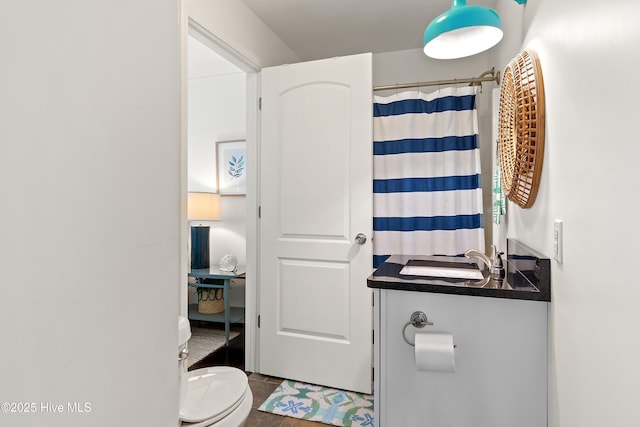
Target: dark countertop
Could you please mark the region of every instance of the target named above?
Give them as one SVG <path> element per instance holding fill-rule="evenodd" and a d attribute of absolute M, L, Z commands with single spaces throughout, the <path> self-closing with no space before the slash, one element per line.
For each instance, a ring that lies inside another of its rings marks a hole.
<path fill-rule="evenodd" d="M 508 239 L 505 266 L 507 273 L 506 278 L 500 287 L 489 285 L 481 287 L 466 279 L 440 278 L 425 276 L 401 275 L 400 271 L 409 260 L 435 260 L 449 262 L 462 262 L 469 263 L 469 259 L 462 257 L 395 255 L 387 259 L 367 280 L 367 286 L 371 288 L 438 293 L 539 301 L 550 301 L 550 260 L 532 249 L 514 239 Z"/>

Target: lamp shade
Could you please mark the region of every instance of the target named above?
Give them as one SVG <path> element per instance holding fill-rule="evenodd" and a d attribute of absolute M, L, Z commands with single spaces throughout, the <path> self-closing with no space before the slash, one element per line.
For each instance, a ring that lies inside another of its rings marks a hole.
<path fill-rule="evenodd" d="M 452 0 L 452 8 L 434 19 L 425 30 L 423 41 L 425 54 L 430 57 L 440 59 L 447 59 L 460 58 L 476 54 L 486 50 L 494 46 L 502 39 L 503 35 L 500 17 L 497 12 L 490 8 L 483 6 L 466 6 L 466 0 Z"/>
<path fill-rule="evenodd" d="M 213 221 L 221 219 L 221 199 L 220 194 L 195 192 L 190 192 L 188 195 L 188 219 L 190 220 Z"/>

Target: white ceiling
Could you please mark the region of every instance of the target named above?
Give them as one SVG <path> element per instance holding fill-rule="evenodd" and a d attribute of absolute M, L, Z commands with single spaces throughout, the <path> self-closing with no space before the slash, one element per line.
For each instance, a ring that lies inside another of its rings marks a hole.
<path fill-rule="evenodd" d="M 293 50 L 304 60 L 311 60 L 369 52 L 375 53 L 422 48 L 422 36 L 427 25 L 438 15 L 451 8 L 451 0 L 241 0 Z M 243 71 L 229 62 L 202 42 L 197 32 L 189 37 L 189 79 L 215 76 Z M 497 0 L 468 0 L 468 5 L 482 5 L 494 8 Z"/>
<path fill-rule="evenodd" d="M 309 60 L 369 52 L 377 53 L 418 48 L 422 48 L 422 39 L 425 28 L 436 16 L 451 8 L 451 0 L 241 0 L 293 50 L 304 60 Z M 467 5 L 482 5 L 495 8 L 496 0 L 468 0 Z"/>

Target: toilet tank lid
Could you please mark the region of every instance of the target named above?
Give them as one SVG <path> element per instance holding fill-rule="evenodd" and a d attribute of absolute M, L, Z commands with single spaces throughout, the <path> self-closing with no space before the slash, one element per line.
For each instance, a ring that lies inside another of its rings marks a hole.
<path fill-rule="evenodd" d="M 191 334 L 190 326 L 188 318 L 184 316 L 178 316 L 178 346 L 179 348 L 185 345 L 190 338 Z"/>

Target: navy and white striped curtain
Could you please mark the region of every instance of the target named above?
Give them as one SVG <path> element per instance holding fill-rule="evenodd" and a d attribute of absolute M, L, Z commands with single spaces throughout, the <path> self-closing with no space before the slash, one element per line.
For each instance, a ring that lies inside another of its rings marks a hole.
<path fill-rule="evenodd" d="M 483 210 L 478 139 L 477 111 L 475 105 L 475 87 L 449 87 L 425 95 L 417 91 L 404 92 L 385 97 L 374 95 L 374 159 L 373 172 L 374 228 L 373 237 L 374 267 L 378 267 L 390 255 L 460 255 L 470 248 L 484 250 Z"/>

